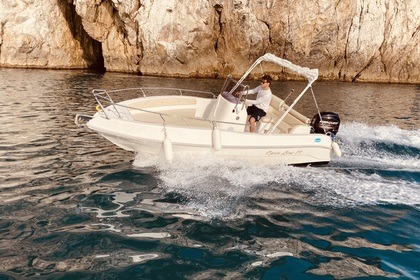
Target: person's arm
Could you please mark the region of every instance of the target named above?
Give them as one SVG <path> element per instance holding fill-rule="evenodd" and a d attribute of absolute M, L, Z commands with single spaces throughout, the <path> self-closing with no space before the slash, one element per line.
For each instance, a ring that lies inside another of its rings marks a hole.
<path fill-rule="evenodd" d="M 269 103 L 271 100 L 271 91 L 265 91 L 266 93 L 261 95 L 255 100 L 247 100 L 247 103 L 251 105 L 257 105 L 265 103 Z"/>
<path fill-rule="evenodd" d="M 256 87 L 256 88 L 245 91 L 242 92 L 242 95 L 245 95 L 258 93 L 259 89 L 260 91 L 261 86 L 260 86 Z"/>
<path fill-rule="evenodd" d="M 247 95 L 249 94 L 253 94 L 257 93 L 260 89 L 261 86 L 260 86 L 256 87 L 256 88 L 244 91 L 241 91 L 233 93 L 234 96 L 238 98 L 242 98 L 242 97 Z"/>

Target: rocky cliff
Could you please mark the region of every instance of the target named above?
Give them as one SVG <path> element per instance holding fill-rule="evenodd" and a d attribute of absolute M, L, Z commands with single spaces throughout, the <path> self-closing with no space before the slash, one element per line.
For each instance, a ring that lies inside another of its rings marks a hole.
<path fill-rule="evenodd" d="M 105 68 L 110 71 L 119 71 L 155 75 L 198 77 L 215 77 L 230 74 L 238 76 L 260 55 L 270 52 L 299 64 L 320 69 L 320 78 L 347 81 L 367 81 L 416 83 L 420 82 L 420 0 L 357 0 L 353 1 L 329 0 L 118 0 L 0 0 L 0 67 L 83 68 Z M 285 77 L 283 73 L 272 73 L 277 77 Z M 275 69 L 264 69 L 267 73 Z"/>

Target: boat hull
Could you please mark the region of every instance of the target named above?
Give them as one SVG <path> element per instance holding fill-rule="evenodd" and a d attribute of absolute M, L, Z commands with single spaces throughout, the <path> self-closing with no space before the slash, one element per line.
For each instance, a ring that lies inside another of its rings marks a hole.
<path fill-rule="evenodd" d="M 269 164 L 304 164 L 329 162 L 334 154 L 332 147 L 332 141 L 330 137 L 322 134 L 281 134 L 271 135 L 245 132 L 225 131 L 221 130 L 216 133 L 214 128 L 197 128 L 138 122 L 115 119 L 106 119 L 97 114 L 86 124 L 90 129 L 98 133 L 122 149 L 130 151 L 146 156 L 162 156 L 169 160 L 185 155 L 193 155 L 202 156 L 211 155 L 222 158 L 244 160 L 251 162 Z"/>

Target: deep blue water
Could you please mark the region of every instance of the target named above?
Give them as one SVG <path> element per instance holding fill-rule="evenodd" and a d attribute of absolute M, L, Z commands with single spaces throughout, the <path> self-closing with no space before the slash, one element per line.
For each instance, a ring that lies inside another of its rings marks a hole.
<path fill-rule="evenodd" d="M 111 89 L 138 86 L 178 86 L 212 91 L 217 93 L 223 80 L 156 78 L 107 73 L 103 75 L 79 71 L 56 71 L 0 69 L 0 124 L 0 279 L 368 279 L 420 279 L 420 88 L 414 85 L 358 84 L 317 82 L 314 87 L 320 109 L 338 112 L 343 121 L 337 136 L 343 152 L 343 157 L 321 167 L 257 166 L 235 161 L 189 158 L 178 159 L 172 164 L 137 157 L 112 145 L 94 133 L 74 125 L 75 113 L 93 114 L 96 105 L 90 92 L 94 88 Z M 302 86 L 297 82 L 277 82 L 271 87 L 276 94 L 284 98 L 292 88 Z M 310 116 L 316 113 L 309 95 L 297 108 Z"/>

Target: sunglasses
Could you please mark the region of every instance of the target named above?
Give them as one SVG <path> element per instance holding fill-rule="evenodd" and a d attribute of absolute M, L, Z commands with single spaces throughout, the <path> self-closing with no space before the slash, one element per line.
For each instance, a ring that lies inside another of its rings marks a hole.
<path fill-rule="evenodd" d="M 262 84 L 268 83 L 268 81 L 261 81 L 261 85 Z"/>

